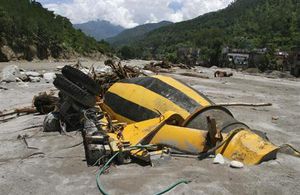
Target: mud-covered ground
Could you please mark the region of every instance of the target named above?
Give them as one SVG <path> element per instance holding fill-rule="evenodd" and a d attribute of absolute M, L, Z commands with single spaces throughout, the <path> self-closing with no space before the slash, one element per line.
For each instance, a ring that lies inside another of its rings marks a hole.
<path fill-rule="evenodd" d="M 4 123 L 0 123 L 0 194 L 98 194 L 95 178 L 97 167 L 86 167 L 83 145 L 75 146 L 82 141 L 80 134 L 72 133 L 71 136 L 61 135 L 57 133 L 43 133 L 41 127 L 34 127 L 42 124 L 44 116 L 38 115 L 29 115 L 19 117 Z M 111 167 L 108 174 L 101 176 L 101 182 L 110 194 L 153 194 L 162 190 L 171 184 L 181 179 L 187 179 L 193 181 L 187 185 L 183 184 L 174 189 L 170 194 L 300 194 L 300 159 L 279 153 L 277 160 L 266 162 L 257 166 L 247 166 L 242 169 L 233 169 L 226 165 L 212 165 L 212 158 L 201 161 L 191 158 L 174 158 L 157 167 L 143 166 L 133 164 Z M 170 75 L 187 83 L 196 89 L 204 93 L 216 103 L 243 102 L 259 103 L 270 102 L 274 106 L 257 108 L 245 107 L 238 107 L 230 108 L 237 119 L 244 122 L 253 128 L 265 131 L 272 142 L 278 145 L 289 143 L 299 149 L 300 145 L 300 79 L 270 79 L 261 75 L 255 76 L 233 71 L 234 75 L 232 78 L 213 78 L 214 69 L 198 68 L 202 75 L 207 75 L 211 79 L 205 79 L 183 76 L 176 74 Z M 0 84 L 9 90 L 0 90 L 0 110 L 13 108 L 30 104 L 33 96 L 43 91 L 53 88 L 52 84 L 42 83 L 20 83 Z M 73 62 L 54 63 L 41 62 L 37 63 L 14 63 L 27 70 L 36 70 L 42 72 L 52 71 L 59 65 L 69 64 Z M 26 134 L 29 146 L 37 149 L 28 149 L 23 141 L 17 138 Z M 147 63 L 142 61 L 133 61 L 132 64 L 137 65 Z M 95 62 L 84 62 L 83 65 L 90 65 Z M 0 70 L 7 64 L 0 64 Z M 41 152 L 46 155 L 39 154 Z"/>

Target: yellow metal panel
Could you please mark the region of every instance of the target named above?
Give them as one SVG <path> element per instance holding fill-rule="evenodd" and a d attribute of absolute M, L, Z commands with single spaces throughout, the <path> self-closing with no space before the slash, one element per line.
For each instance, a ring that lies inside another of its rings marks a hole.
<path fill-rule="evenodd" d="M 244 163 L 248 165 L 254 165 L 258 164 L 264 160 L 272 160 L 267 158 L 272 156 L 272 153 L 277 151 L 278 147 L 267 141 L 262 138 L 249 130 L 243 130 L 239 132 L 228 142 L 230 143 L 226 143 L 215 152 L 223 154 L 226 158 L 233 160 L 236 160 Z"/>
<path fill-rule="evenodd" d="M 112 93 L 117 94 L 121 97 L 127 100 L 144 107 L 155 112 L 158 110 L 162 113 L 164 113 L 168 111 L 172 111 L 176 112 L 182 116 L 184 118 L 188 117 L 191 114 L 185 110 L 166 98 L 162 97 L 162 96 L 147 89 L 141 86 L 133 84 L 121 83 L 116 83 L 111 87 L 110 87 L 108 91 Z"/>
<path fill-rule="evenodd" d="M 134 146 L 136 145 L 144 138 L 155 129 L 155 128 L 161 121 L 160 119 L 156 118 L 154 119 L 152 119 L 137 123 L 131 124 L 125 127 L 122 133 L 123 137 L 125 141 L 129 141 L 132 146 Z"/>
<path fill-rule="evenodd" d="M 150 143 L 155 145 L 156 144 L 164 145 L 173 148 L 180 150 L 180 151 L 192 154 L 199 154 L 199 153 L 204 151 L 206 140 L 207 131 L 203 131 L 194 129 L 175 126 L 169 125 L 164 125 L 156 134 L 153 138 Z"/>
<path fill-rule="evenodd" d="M 154 131 L 158 131 L 165 125 L 166 121 L 173 120 L 178 120 L 177 122 L 181 122 L 182 121 L 179 121 L 184 119 L 174 112 L 168 111 L 170 112 L 167 112 L 162 116 L 158 118 L 151 119 L 144 121 L 132 124 L 126 126 L 122 132 L 123 140 L 124 141 L 129 141 L 132 146 L 134 146 L 138 144 L 146 137 L 151 133 Z"/>
<path fill-rule="evenodd" d="M 204 106 L 208 106 L 212 104 L 208 102 L 208 101 L 195 91 L 189 87 L 185 85 L 170 77 L 163 76 L 159 75 L 154 75 L 156 76 L 151 76 L 158 79 L 168 84 L 182 92 L 188 96 L 193 99 L 201 105 Z"/>

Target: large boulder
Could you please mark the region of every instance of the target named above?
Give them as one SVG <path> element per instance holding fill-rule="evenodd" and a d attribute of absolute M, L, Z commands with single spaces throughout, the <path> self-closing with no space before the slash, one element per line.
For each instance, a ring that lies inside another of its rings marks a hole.
<path fill-rule="evenodd" d="M 21 74 L 18 66 L 14 65 L 8 65 L 10 66 L 6 66 L 2 71 L 2 81 L 5 82 L 15 82 L 20 80 L 19 77 L 21 77 Z"/>
<path fill-rule="evenodd" d="M 46 83 L 52 83 L 56 77 L 56 74 L 54 72 L 50 72 L 48 73 L 44 73 L 43 76 L 44 80 L 45 78 Z"/>

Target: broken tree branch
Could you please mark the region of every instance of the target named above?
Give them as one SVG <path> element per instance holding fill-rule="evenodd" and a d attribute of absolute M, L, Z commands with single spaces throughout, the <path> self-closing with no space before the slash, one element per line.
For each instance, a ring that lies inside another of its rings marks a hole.
<path fill-rule="evenodd" d="M 11 115 L 18 114 L 16 115 L 23 114 L 30 114 L 35 113 L 38 111 L 35 108 L 31 107 L 26 107 L 22 108 L 18 108 L 11 111 L 4 112 L 0 112 L 0 117 L 5 117 Z"/>
<path fill-rule="evenodd" d="M 236 106 L 251 107 L 261 107 L 272 106 L 272 103 L 220 103 L 215 105 L 220 106 Z"/>

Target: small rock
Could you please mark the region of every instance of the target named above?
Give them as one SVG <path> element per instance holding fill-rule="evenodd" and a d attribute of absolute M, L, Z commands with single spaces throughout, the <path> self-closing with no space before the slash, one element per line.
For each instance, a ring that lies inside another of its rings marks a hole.
<path fill-rule="evenodd" d="M 39 77 L 33 77 L 29 76 L 29 77 L 30 82 L 37 83 L 35 82 L 40 82 L 41 78 Z"/>
<path fill-rule="evenodd" d="M 142 70 L 141 72 L 147 75 L 154 75 L 155 73 L 149 70 Z"/>
<path fill-rule="evenodd" d="M 44 73 L 43 76 L 43 77 L 47 83 L 49 83 L 53 82 L 56 77 L 56 74 L 52 72 L 48 73 Z"/>
<path fill-rule="evenodd" d="M 224 164 L 225 163 L 224 156 L 223 158 L 222 154 L 217 154 L 213 161 L 213 164 Z"/>
<path fill-rule="evenodd" d="M 16 78 L 16 82 L 23 82 L 20 78 Z"/>
<path fill-rule="evenodd" d="M 61 69 L 65 66 L 57 66 L 56 69 L 58 71 L 63 70 Z"/>
<path fill-rule="evenodd" d="M 235 168 L 243 168 L 244 166 L 244 164 L 238 161 L 231 161 L 230 166 L 230 167 Z"/>
<path fill-rule="evenodd" d="M 112 73 L 113 71 L 111 67 L 107 66 L 96 66 L 94 70 L 96 74 L 103 74 Z"/>
<path fill-rule="evenodd" d="M 23 81 L 28 81 L 28 76 L 23 72 L 21 72 L 19 76 L 19 80 L 20 79 Z"/>
<path fill-rule="evenodd" d="M 86 74 L 89 74 L 89 69 L 85 68 L 83 68 L 79 70 Z"/>
<path fill-rule="evenodd" d="M 274 116 L 273 115 L 272 120 L 279 120 L 279 117 L 278 116 Z"/>
<path fill-rule="evenodd" d="M 42 75 L 40 73 L 32 71 L 28 71 L 23 73 L 29 77 L 39 77 Z"/>
<path fill-rule="evenodd" d="M 210 67 L 210 69 L 218 69 L 218 67 L 217 66 L 214 66 Z"/>

